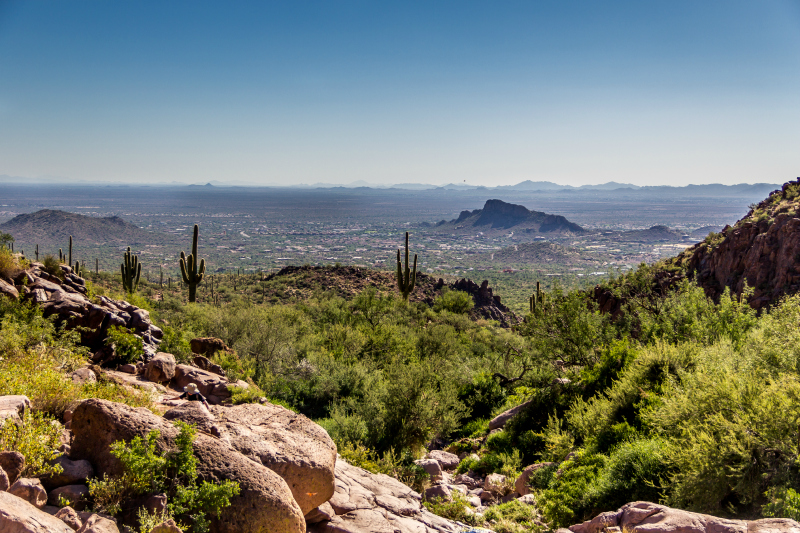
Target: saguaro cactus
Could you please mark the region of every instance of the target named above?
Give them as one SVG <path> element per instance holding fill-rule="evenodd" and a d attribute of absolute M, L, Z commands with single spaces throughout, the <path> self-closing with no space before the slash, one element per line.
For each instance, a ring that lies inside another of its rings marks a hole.
<path fill-rule="evenodd" d="M 405 238 L 405 268 L 401 262 L 400 248 L 397 251 L 397 270 L 396 274 L 399 291 L 405 300 L 408 300 L 409 296 L 413 290 L 415 285 L 416 277 L 417 253 L 414 256 L 413 270 L 409 270 L 409 233 L 406 231 Z"/>
<path fill-rule="evenodd" d="M 183 251 L 181 251 L 180 266 L 183 280 L 189 288 L 189 302 L 196 302 L 196 291 L 197 287 L 202 281 L 205 270 L 205 260 L 200 258 L 198 267 L 198 253 L 197 249 L 199 236 L 199 226 L 195 223 L 192 248 L 192 253 L 187 257 Z"/>
<path fill-rule="evenodd" d="M 39 259 L 39 246 L 37 243 L 35 249 L 35 254 L 36 260 L 38 263 Z"/>
<path fill-rule="evenodd" d="M 68 260 L 67 264 L 71 266 L 72 264 L 73 266 L 72 259 L 72 248 L 73 240 L 71 234 L 69 238 L 68 256 Z"/>
<path fill-rule="evenodd" d="M 124 263 L 121 264 L 122 281 L 124 290 L 129 293 L 134 293 L 137 289 L 141 273 L 141 265 L 138 260 L 138 256 L 132 254 L 129 246 L 124 256 Z"/>
<path fill-rule="evenodd" d="M 536 293 L 529 298 L 530 308 L 530 313 L 535 313 L 538 306 L 544 313 L 545 293 L 541 292 L 540 288 L 540 284 L 537 280 L 536 287 Z"/>

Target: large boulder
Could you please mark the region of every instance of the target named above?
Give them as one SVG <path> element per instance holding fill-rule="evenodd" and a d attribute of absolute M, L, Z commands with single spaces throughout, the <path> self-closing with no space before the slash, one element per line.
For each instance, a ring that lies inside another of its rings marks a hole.
<path fill-rule="evenodd" d="M 18 478 L 9 488 L 7 492 L 23 499 L 32 505 L 40 509 L 46 505 L 47 501 L 47 494 L 38 478 Z"/>
<path fill-rule="evenodd" d="M 280 406 L 269 404 L 244 404 L 230 407 L 212 407 L 217 419 L 215 425 L 236 450 L 272 470 L 285 480 L 304 514 L 329 500 L 334 492 L 334 471 L 337 453 L 336 446 L 325 430 L 307 418 Z M 190 422 L 196 420 L 202 414 L 196 414 L 197 408 L 190 412 L 183 409 L 182 413 L 192 415 L 184 420 Z"/>
<path fill-rule="evenodd" d="M 17 289 L 11 284 L 1 279 L 0 280 L 0 295 L 3 295 L 15 300 L 19 298 L 19 293 Z"/>
<path fill-rule="evenodd" d="M 85 506 L 85 501 L 89 496 L 89 488 L 85 485 L 66 485 L 49 492 L 48 497 L 48 504 L 60 507 L 62 502 L 66 502 L 66 504 L 78 510 L 83 510 Z"/>
<path fill-rule="evenodd" d="M 170 381 L 175 375 L 176 361 L 174 355 L 163 352 L 159 352 L 145 365 L 144 372 L 144 377 L 152 382 L 163 383 Z"/>
<path fill-rule="evenodd" d="M 427 459 L 432 459 L 436 461 L 440 464 L 442 470 L 453 470 L 459 465 L 460 461 L 459 457 L 457 455 L 441 450 L 434 450 L 429 452 L 426 456 Z"/>
<path fill-rule="evenodd" d="M 569 531 L 576 533 L 602 533 L 611 527 L 632 533 L 800 533 L 800 524 L 790 519 L 774 518 L 751 521 L 745 520 L 731 520 L 672 508 L 648 502 L 632 502 L 613 512 L 602 513 L 593 519 L 570 527 Z"/>
<path fill-rule="evenodd" d="M 60 509 L 56 512 L 54 516 L 59 519 L 67 525 L 72 529 L 76 531 L 81 528 L 83 523 L 78 514 L 72 507 L 67 506 Z"/>
<path fill-rule="evenodd" d="M 285 481 L 273 471 L 247 458 L 220 439 L 198 432 L 193 445 L 193 451 L 198 460 L 198 472 L 200 479 L 212 482 L 231 480 L 239 483 L 241 492 L 211 525 L 211 533 L 291 533 L 304 531 L 305 525 L 302 513 Z M 173 424 L 143 408 L 136 409 L 120 404 L 98 399 L 83 401 L 75 410 L 72 421 L 73 441 L 71 452 L 73 458 L 91 460 L 97 475 L 120 475 L 123 470 L 121 463 L 110 453 L 110 445 L 118 440 L 128 441 L 137 436 L 143 437 L 152 430 L 158 430 L 161 435 L 157 444 L 161 450 L 173 447 L 178 430 Z"/>
<path fill-rule="evenodd" d="M 4 533 L 73 533 L 72 529 L 61 520 L 41 510 L 22 499 L 7 492 L 0 492 L 0 530 Z"/>
<path fill-rule="evenodd" d="M 7 490 L 10 486 L 10 484 L 8 476 L 6 472 L 1 468 L 0 469 L 0 491 L 7 491 Z"/>
<path fill-rule="evenodd" d="M 175 368 L 175 374 L 171 384 L 177 389 L 182 390 L 190 383 L 197 385 L 199 392 L 207 399 L 210 404 L 218 404 L 230 397 L 230 393 L 228 389 L 228 381 L 224 378 L 216 374 L 202 370 L 192 366 L 178 364 Z"/>

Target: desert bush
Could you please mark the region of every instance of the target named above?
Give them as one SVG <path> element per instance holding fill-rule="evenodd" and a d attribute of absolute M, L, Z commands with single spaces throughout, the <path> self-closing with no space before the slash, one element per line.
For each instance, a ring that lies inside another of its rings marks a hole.
<path fill-rule="evenodd" d="M 765 495 L 768 501 L 761 511 L 765 517 L 787 518 L 795 520 L 800 520 L 800 494 L 790 487 L 779 486 L 777 487 L 772 487 L 767 491 Z"/>
<path fill-rule="evenodd" d="M 10 250 L 4 247 L 0 247 L 0 278 L 3 278 L 7 280 L 12 280 L 23 271 L 18 260 Z"/>
<path fill-rule="evenodd" d="M 376 474 L 384 474 L 394 477 L 421 493 L 430 477 L 425 470 L 414 463 L 411 455 L 407 453 L 399 456 L 390 449 L 382 455 L 358 443 L 337 441 L 337 450 L 340 456 L 350 464 Z"/>
<path fill-rule="evenodd" d="M 536 506 L 523 503 L 517 500 L 513 500 L 510 502 L 504 503 L 488 508 L 484 514 L 485 520 L 490 523 L 493 531 L 497 533 L 528 533 L 534 531 L 543 531 L 546 529 L 537 523 L 538 515 Z"/>
<path fill-rule="evenodd" d="M 471 505 L 464 495 L 457 491 L 453 491 L 451 500 L 447 500 L 439 498 L 432 500 L 423 501 L 423 505 L 431 512 L 446 519 L 457 521 L 472 526 L 483 526 L 486 522 L 482 516 L 470 511 Z"/>
<path fill-rule="evenodd" d="M 150 431 L 144 438 L 137 436 L 128 443 L 119 440 L 111 445 L 111 452 L 122 464 L 125 472 L 119 477 L 92 480 L 89 484 L 90 494 L 94 501 L 95 511 L 116 515 L 121 511 L 124 503 L 134 496 L 161 493 L 167 494 L 168 500 L 167 510 L 170 517 L 176 517 L 189 525 L 185 528 L 194 533 L 208 532 L 209 516 L 218 516 L 221 509 L 230 505 L 230 498 L 241 492 L 238 483 L 227 480 L 217 483 L 197 480 L 197 459 L 193 456 L 192 445 L 195 438 L 195 429 L 188 424 L 176 422 L 179 432 L 175 439 L 175 448 L 161 451 L 157 448 L 161 433 L 156 430 Z M 141 517 L 146 521 L 150 517 Z"/>
<path fill-rule="evenodd" d="M 19 422 L 9 418 L 0 423 L 0 451 L 18 451 L 25 457 L 25 467 L 20 477 L 35 477 L 60 474 L 62 470 L 61 465 L 51 465 L 52 461 L 62 454 L 59 450 L 60 442 L 59 437 L 62 427 L 57 421 L 40 412 L 27 410 Z"/>
<path fill-rule="evenodd" d="M 434 301 L 433 309 L 438 312 L 445 311 L 457 314 L 464 314 L 469 312 L 474 306 L 474 302 L 472 298 L 468 293 L 461 291 L 449 290 L 445 290 L 442 295 L 437 297 Z"/>
<path fill-rule="evenodd" d="M 560 474 L 555 476 L 547 489 L 542 492 L 540 499 L 540 507 L 544 516 L 551 528 L 564 527 L 580 522 L 590 517 L 594 511 L 593 503 L 590 498 L 590 489 L 597 479 L 607 460 L 606 456 L 593 454 L 582 450 L 560 465 L 559 470 Z"/>
<path fill-rule="evenodd" d="M 51 275 L 64 279 L 64 273 L 61 268 L 58 259 L 49 254 L 44 257 L 42 262 L 44 271 Z"/>
<path fill-rule="evenodd" d="M 105 341 L 106 346 L 112 347 L 115 355 L 122 363 L 134 363 L 144 357 L 144 348 L 142 339 L 126 328 L 119 326 L 111 326 L 108 330 L 108 335 Z"/>

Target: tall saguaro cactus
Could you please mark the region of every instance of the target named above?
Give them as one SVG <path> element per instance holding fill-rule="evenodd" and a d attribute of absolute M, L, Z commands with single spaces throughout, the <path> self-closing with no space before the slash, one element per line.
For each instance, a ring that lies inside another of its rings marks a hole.
<path fill-rule="evenodd" d="M 189 288 L 189 302 L 195 302 L 197 285 L 201 283 L 205 272 L 205 259 L 199 259 L 199 269 L 198 266 L 198 251 L 197 251 L 199 235 L 199 226 L 195 223 L 192 248 L 192 253 L 187 257 L 183 251 L 181 251 L 180 266 L 183 280 Z"/>
<path fill-rule="evenodd" d="M 124 256 L 124 263 L 121 264 L 121 270 L 123 287 L 125 291 L 132 294 L 137 290 L 141 272 L 141 265 L 138 260 L 138 256 L 132 254 L 129 246 Z"/>
<path fill-rule="evenodd" d="M 72 248 L 73 240 L 71 234 L 69 237 L 68 259 L 67 263 L 70 267 L 71 266 L 73 265 L 72 260 Z"/>
<path fill-rule="evenodd" d="M 408 300 L 409 296 L 413 290 L 415 285 L 416 277 L 417 253 L 414 256 L 413 270 L 409 270 L 409 233 L 406 231 L 405 238 L 405 268 L 401 262 L 400 248 L 397 251 L 397 271 L 396 273 L 398 288 L 405 300 Z"/>

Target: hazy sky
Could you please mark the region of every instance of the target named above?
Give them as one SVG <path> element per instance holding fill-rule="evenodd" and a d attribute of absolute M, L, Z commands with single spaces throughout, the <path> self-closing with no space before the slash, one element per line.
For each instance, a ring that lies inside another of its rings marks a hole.
<path fill-rule="evenodd" d="M 232 2 L 174 1 L 0 1 L 0 174 L 130 182 L 234 181 L 268 185 L 325 182 L 510 184 L 529 179 L 576 185 L 614 180 L 639 184 L 782 182 L 800 176 L 800 0 L 784 1 L 485 1 L 334 1 Z"/>

